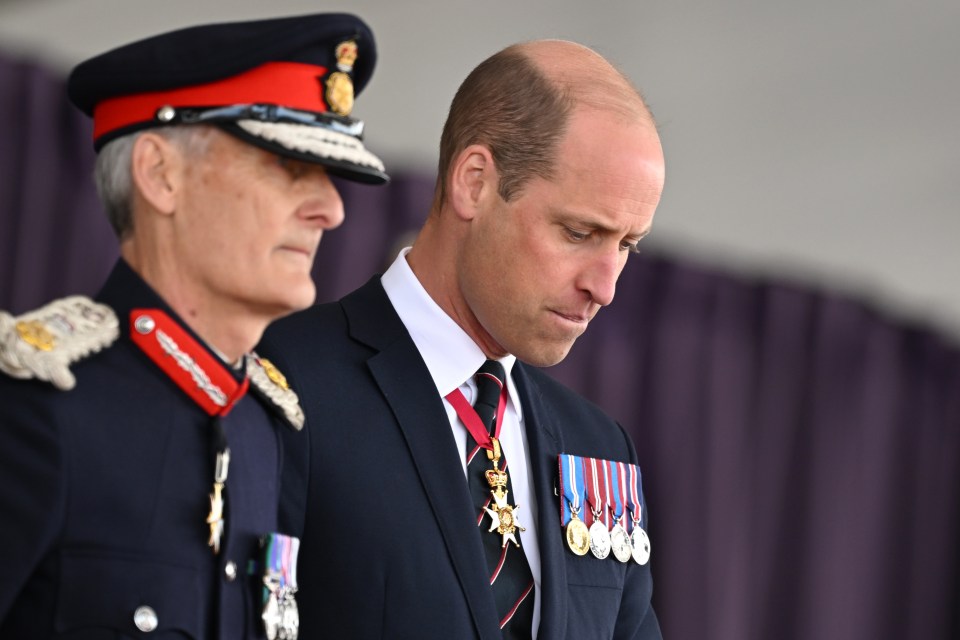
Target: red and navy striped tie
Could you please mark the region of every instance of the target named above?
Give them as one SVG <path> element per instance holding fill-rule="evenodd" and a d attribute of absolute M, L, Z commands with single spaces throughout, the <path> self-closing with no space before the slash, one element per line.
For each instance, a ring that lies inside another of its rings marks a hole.
<path fill-rule="evenodd" d="M 484 450 L 468 433 L 467 442 L 467 471 L 469 488 L 475 504 L 478 530 L 482 540 L 503 637 L 514 639 L 531 639 L 534 596 L 534 584 L 531 572 L 522 547 L 515 546 L 510 540 L 503 545 L 503 537 L 495 531 L 488 531 L 491 520 L 485 509 L 492 501 L 491 490 L 484 473 L 493 467 Z M 501 363 L 488 359 L 476 374 L 478 393 L 474 408 L 491 435 L 495 434 L 500 394 L 504 385 L 505 373 Z M 507 501 L 513 505 L 512 483 L 507 479 Z M 501 455 L 500 468 L 509 472 L 506 457 Z M 520 541 L 519 529 L 514 535 Z"/>

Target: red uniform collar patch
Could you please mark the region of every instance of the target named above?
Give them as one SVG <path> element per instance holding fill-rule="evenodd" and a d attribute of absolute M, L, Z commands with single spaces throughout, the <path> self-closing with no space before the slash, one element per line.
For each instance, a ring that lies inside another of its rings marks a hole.
<path fill-rule="evenodd" d="M 245 377 L 239 382 L 229 369 L 167 314 L 158 309 L 133 309 L 130 315 L 130 339 L 165 373 L 210 416 L 225 416 L 245 393 L 249 385 L 249 379 Z"/>

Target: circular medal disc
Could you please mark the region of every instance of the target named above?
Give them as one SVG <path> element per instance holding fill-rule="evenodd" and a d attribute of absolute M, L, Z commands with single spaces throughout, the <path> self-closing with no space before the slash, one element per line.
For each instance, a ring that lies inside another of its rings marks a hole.
<path fill-rule="evenodd" d="M 612 551 L 617 560 L 623 563 L 628 562 L 632 554 L 632 550 L 629 537 L 623 527 L 618 522 L 612 530 L 610 534 L 610 540 Z"/>
<path fill-rule="evenodd" d="M 565 528 L 566 538 L 567 544 L 571 551 L 579 556 L 585 556 L 590 549 L 590 533 L 584 522 L 578 518 L 573 518 L 567 524 Z"/>
<path fill-rule="evenodd" d="M 634 561 L 641 565 L 645 565 L 650 558 L 651 548 L 649 539 L 646 533 L 639 525 L 635 525 L 631 535 L 632 541 L 632 554 Z"/>
<path fill-rule="evenodd" d="M 295 640 L 299 634 L 299 613 L 297 604 L 293 591 L 285 590 L 284 594 L 280 601 L 280 607 L 281 617 L 279 638 L 284 638 L 290 640 Z"/>
<path fill-rule="evenodd" d="M 605 559 L 610 553 L 611 548 L 610 543 L 610 535 L 604 523 L 600 520 L 595 520 L 589 529 L 590 541 L 590 550 L 597 559 Z"/>

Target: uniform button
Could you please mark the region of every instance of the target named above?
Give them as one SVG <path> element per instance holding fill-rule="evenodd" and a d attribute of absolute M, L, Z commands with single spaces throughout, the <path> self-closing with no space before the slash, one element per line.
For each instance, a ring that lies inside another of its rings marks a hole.
<path fill-rule="evenodd" d="M 158 618 L 154 609 L 149 606 L 139 606 L 134 613 L 134 623 L 138 630 L 145 632 L 153 632 L 158 626 Z"/>
<path fill-rule="evenodd" d="M 231 582 L 235 580 L 237 575 L 237 565 L 232 561 L 228 561 L 224 567 L 224 571 L 227 581 Z"/>

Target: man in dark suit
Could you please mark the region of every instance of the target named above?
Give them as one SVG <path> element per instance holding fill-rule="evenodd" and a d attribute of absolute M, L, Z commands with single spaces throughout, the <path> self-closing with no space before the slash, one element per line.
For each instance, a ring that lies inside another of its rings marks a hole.
<path fill-rule="evenodd" d="M 597 527 L 614 534 L 607 507 L 618 519 L 629 502 L 638 546 L 618 546 L 619 561 L 607 556 L 601 533 L 590 537 L 593 554 L 561 503 L 568 484 L 580 486 L 568 471 L 561 482 L 560 463 L 576 455 L 577 469 L 620 468 L 623 480 L 637 457 L 626 431 L 599 409 L 534 368 L 559 363 L 600 307 L 609 304 L 628 255 L 649 231 L 664 183 L 664 159 L 652 116 L 634 87 L 602 57 L 577 43 L 540 41 L 508 47 L 479 65 L 464 82 L 453 101 L 441 141 L 438 189 L 428 218 L 411 249 L 403 251 L 387 272 L 341 300 L 284 318 L 268 330 L 260 349 L 284 367 L 305 408 L 309 446 L 293 442 L 283 489 L 291 528 L 304 531 L 300 567 L 304 634 L 309 637 L 366 638 L 660 638 L 659 626 L 650 604 L 652 581 L 642 534 L 642 498 L 628 499 L 629 490 L 611 493 L 610 475 L 573 493 L 588 499 Z M 586 502 L 566 504 L 587 517 Z"/>
<path fill-rule="evenodd" d="M 298 541 L 278 528 L 282 431 L 297 439 L 304 418 L 296 398 L 274 367 L 251 352 L 269 321 L 315 302 L 311 267 L 322 233 L 343 221 L 343 205 L 328 173 L 373 184 L 386 180 L 381 162 L 364 148 L 359 135 L 362 124 L 348 117 L 354 97 L 372 74 L 375 56 L 372 34 L 361 20 L 341 13 L 239 23 L 207 25 L 160 35 L 110 51 L 76 67 L 69 80 L 70 99 L 94 119 L 98 188 L 119 239 L 121 257 L 95 301 L 76 295 L 16 318 L 0 311 L 0 634 L 1 638 L 296 638 L 295 566 Z"/>

